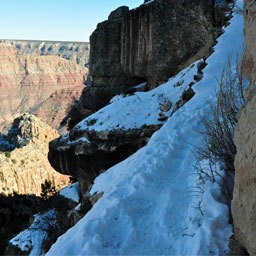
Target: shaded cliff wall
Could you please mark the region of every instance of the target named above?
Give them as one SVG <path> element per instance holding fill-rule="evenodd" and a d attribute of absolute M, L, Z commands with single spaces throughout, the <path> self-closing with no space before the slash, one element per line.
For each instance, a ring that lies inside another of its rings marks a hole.
<path fill-rule="evenodd" d="M 244 72 L 251 84 L 250 85 L 246 92 L 246 104 L 240 111 L 238 117 L 238 123 L 235 132 L 235 141 L 237 149 L 237 152 L 235 160 L 235 184 L 232 205 L 232 212 L 234 223 L 234 227 L 235 239 L 247 250 L 250 255 L 256 255 L 256 215 L 255 213 L 256 205 L 256 128 L 255 124 L 256 118 L 256 88 L 255 84 L 256 78 L 256 2 L 253 0 L 244 0 L 244 18 L 245 26 L 244 30 L 245 34 L 246 52 L 244 58 L 243 66 Z"/>
<path fill-rule="evenodd" d="M 155 87 L 179 71 L 180 65 L 184 65 L 188 59 L 197 53 L 201 48 L 206 46 L 210 47 L 213 42 L 213 8 L 211 0 L 203 1 L 170 1 L 156 0 L 129 11 L 127 7 L 121 7 L 110 14 L 108 21 L 99 24 L 97 28 L 91 36 L 90 69 L 90 73 L 93 79 L 93 86 L 131 86 L 136 84 L 140 80 L 148 81 L 150 89 Z"/>
<path fill-rule="evenodd" d="M 98 24 L 97 28 L 90 37 L 90 74 L 92 78 L 92 86 L 84 90 L 81 99 L 81 104 L 78 110 L 80 116 L 85 117 L 106 105 L 114 95 L 122 93 L 129 93 L 136 90 L 132 87 L 146 81 L 147 83 L 146 89 L 151 89 L 156 87 L 178 72 L 178 71 L 187 66 L 197 59 L 208 55 L 216 37 L 221 32 L 220 28 L 225 22 L 225 15 L 221 16 L 227 9 L 227 1 L 223 0 L 218 7 L 214 7 L 214 1 L 210 0 L 201 0 L 191 1 L 183 0 L 179 1 L 167 0 L 155 0 L 146 3 L 135 9 L 130 10 L 124 6 L 117 9 L 110 14 L 108 20 Z M 215 14 L 217 9 L 219 14 Z"/>

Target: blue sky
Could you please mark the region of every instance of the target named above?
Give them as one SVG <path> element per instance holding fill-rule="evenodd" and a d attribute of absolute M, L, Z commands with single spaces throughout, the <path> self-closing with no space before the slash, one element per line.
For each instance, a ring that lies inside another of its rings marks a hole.
<path fill-rule="evenodd" d="M 96 27 L 97 23 L 107 19 L 110 12 L 120 6 L 125 5 L 131 8 L 137 7 L 145 1 L 142 0 L 0 0 L 0 39 L 13 39 L 48 40 L 71 41 L 89 41 L 89 37 Z"/>

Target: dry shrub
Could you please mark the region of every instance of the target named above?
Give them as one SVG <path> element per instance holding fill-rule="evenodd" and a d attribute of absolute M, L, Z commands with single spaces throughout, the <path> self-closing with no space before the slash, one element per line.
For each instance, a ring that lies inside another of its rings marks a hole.
<path fill-rule="evenodd" d="M 234 130 L 237 123 L 237 114 L 239 110 L 244 103 L 245 102 L 243 93 L 246 79 L 244 77 L 242 73 L 242 53 L 239 57 L 237 55 L 236 66 L 232 68 L 231 61 L 232 56 L 229 57 L 225 66 L 222 72 L 221 79 L 218 83 L 218 93 L 216 93 L 217 99 L 217 103 L 209 103 L 210 109 L 209 117 L 201 120 L 204 129 L 201 133 L 202 138 L 202 142 L 201 146 L 197 147 L 195 152 L 197 161 L 196 170 L 201 179 L 209 178 L 215 181 L 216 175 L 220 176 L 219 168 L 216 166 L 220 164 L 224 166 L 225 172 L 234 172 L 234 160 L 236 152 L 236 147 L 234 141 Z"/>

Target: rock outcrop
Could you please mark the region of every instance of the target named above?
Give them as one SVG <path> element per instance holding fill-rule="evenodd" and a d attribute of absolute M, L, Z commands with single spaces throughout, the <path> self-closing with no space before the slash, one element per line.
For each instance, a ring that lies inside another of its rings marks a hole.
<path fill-rule="evenodd" d="M 154 132 L 160 128 L 169 117 L 182 106 L 193 97 L 195 93 L 190 85 L 196 83 L 195 78 L 201 70 L 202 65 L 205 66 L 203 61 L 199 61 L 178 74 L 167 83 L 147 92 L 138 92 L 133 95 L 128 96 L 120 95 L 112 99 L 110 104 L 82 121 L 73 128 L 70 132 L 51 142 L 49 152 L 49 160 L 51 164 L 58 172 L 73 176 L 80 181 L 80 188 L 83 195 L 87 192 L 94 180 L 99 174 L 128 157 L 146 144 Z"/>
<path fill-rule="evenodd" d="M 47 159 L 49 142 L 59 136 L 56 130 L 53 129 L 48 125 L 44 123 L 34 116 L 27 114 L 23 114 L 22 116 L 15 120 L 12 128 L 9 133 L 10 143 L 14 144 L 17 148 L 10 152 L 0 152 L 0 165 L 1 169 L 0 174 L 0 193 L 3 193 L 7 195 L 16 192 L 19 194 L 34 194 L 40 197 L 41 191 L 41 184 L 48 180 L 56 187 L 64 187 L 69 181 L 69 177 L 58 173 L 51 167 Z"/>
<path fill-rule="evenodd" d="M 237 153 L 235 159 L 235 184 L 232 205 L 232 214 L 234 222 L 234 226 L 235 240 L 239 242 L 241 246 L 245 248 L 250 255 L 256 255 L 256 217 L 255 213 L 256 205 L 256 130 L 255 122 L 256 118 L 256 89 L 255 85 L 256 77 L 256 56 L 255 52 L 256 46 L 256 2 L 252 0 L 246 0 L 244 9 L 245 33 L 246 51 L 243 64 L 244 71 L 251 84 L 249 88 L 246 92 L 246 104 L 240 111 L 238 117 L 238 123 L 235 132 L 235 141 L 237 149 Z"/>
<path fill-rule="evenodd" d="M 72 60 L 73 62 L 78 64 L 84 67 L 88 67 L 90 46 L 89 43 L 83 42 L 67 42 L 49 41 L 45 41 L 11 40 L 0 40 L 0 43 L 5 43 L 13 46 L 17 49 L 20 54 L 25 55 L 51 56 L 58 56 L 68 60 Z"/>
<path fill-rule="evenodd" d="M 225 13 L 228 4 L 225 0 L 216 5 L 214 1 L 210 0 L 198 1 L 189 1 L 155 0 L 147 2 L 136 9 L 130 10 L 124 6 L 117 9 L 110 14 L 108 20 L 98 24 L 97 28 L 90 37 L 90 74 L 92 78 L 92 86 L 84 90 L 81 99 L 81 109 L 86 109 L 85 114 L 92 113 L 107 104 L 112 97 L 117 94 L 129 92 L 132 86 L 136 85 L 143 82 L 147 82 L 147 89 L 151 89 L 166 81 L 172 76 L 185 67 L 190 65 L 195 60 L 208 55 L 216 37 L 221 32 L 220 27 L 228 17 L 224 15 L 221 19 L 221 14 Z M 221 25 L 219 20 L 223 20 Z M 79 112 L 83 115 L 83 111 Z"/>
<path fill-rule="evenodd" d="M 161 127 L 161 125 L 155 126 L 145 126 L 138 129 L 131 129 L 127 130 L 121 129 L 97 132 L 89 129 L 80 130 L 79 125 L 71 131 L 69 136 L 63 136 L 56 140 L 50 143 L 49 160 L 52 166 L 60 173 L 72 176 L 79 180 L 80 184 L 81 193 L 85 194 L 92 185 L 94 180 L 98 175 L 114 165 L 120 162 L 146 144 L 153 133 Z"/>
<path fill-rule="evenodd" d="M 25 55 L 20 54 L 18 50 L 10 44 L 0 43 L 0 100 L 1 104 L 0 109 L 0 131 L 7 130 L 15 117 L 25 112 L 34 113 L 44 121 L 51 125 L 55 128 L 59 128 L 60 123 L 66 115 L 69 108 L 80 96 L 87 78 L 88 72 L 87 68 L 83 67 L 71 61 L 66 60 L 57 56 L 47 56 Z"/>

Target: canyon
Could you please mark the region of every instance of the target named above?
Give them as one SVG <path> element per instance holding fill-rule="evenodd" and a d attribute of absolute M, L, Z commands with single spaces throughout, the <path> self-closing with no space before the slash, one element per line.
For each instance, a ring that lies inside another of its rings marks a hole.
<path fill-rule="evenodd" d="M 230 51 L 237 52 L 243 39 L 242 18 L 238 0 L 233 6 L 230 1 L 192 1 L 145 0 L 141 6 L 132 10 L 124 6 L 117 9 L 110 14 L 107 21 L 100 23 L 92 35 L 90 45 L 84 44 L 80 47 L 71 41 L 61 45 L 44 42 L 1 41 L 0 46 L 0 55 L 4 62 L 0 66 L 1 74 L 8 70 L 8 75 L 0 77 L 0 99 L 3 103 L 3 119 L 2 130 L 7 131 L 14 119 L 13 127 L 8 132 L 9 143 L 16 149 L 11 152 L 0 154 L 1 173 L 2 193 L 40 194 L 40 189 L 34 177 L 41 183 L 49 179 L 57 188 L 67 184 L 69 174 L 78 180 L 80 190 L 77 202 L 73 201 L 65 216 L 61 211 L 57 213 L 59 221 L 63 220 L 63 233 L 73 225 L 51 248 L 48 255 L 65 254 L 147 254 L 218 255 L 229 254 L 228 242 L 234 230 L 233 242 L 237 248 L 230 247 L 233 255 L 256 255 L 255 216 L 256 199 L 254 200 L 256 176 L 255 138 L 256 72 L 255 37 L 256 3 L 251 0 L 244 0 L 244 28 L 246 49 L 243 61 L 243 71 L 250 83 L 245 93 L 246 104 L 242 107 L 237 116 L 238 123 L 234 134 L 237 151 L 235 162 L 235 178 L 234 191 L 230 214 L 229 204 L 224 200 L 225 175 L 222 163 L 215 164 L 216 170 L 195 175 L 195 148 L 202 143 L 200 136 L 203 121 L 209 116 L 209 104 L 216 104 L 216 80 L 221 78 L 225 60 L 230 58 Z M 19 253 L 25 253 L 17 240 L 29 244 L 29 250 L 37 250 L 37 244 L 21 236 L 9 244 L 9 252 L 18 249 Z M 59 130 L 64 123 L 70 125 L 71 130 L 59 137 L 57 131 L 30 114 L 24 114 L 15 120 L 14 115 L 28 111 Z M 85 87 L 88 82 L 87 55 L 89 48 L 91 86 Z M 24 186 L 23 176 L 32 186 Z M 54 243 L 59 233 L 48 244 Z M 207 176 L 213 175 L 213 183 Z M 14 95 L 15 100 L 8 100 Z M 76 222 L 85 215 L 79 223 Z"/>
<path fill-rule="evenodd" d="M 90 44 L 85 42 L 81 42 L 49 41 L 24 40 L 0 40 L 0 44 L 1 43 L 7 44 L 15 47 L 19 53 L 19 54 L 26 55 L 49 56 L 58 56 L 65 59 L 70 60 L 84 67 L 88 67 L 90 47 Z"/>
<path fill-rule="evenodd" d="M 4 42 L 0 42 L 0 99 L 1 103 L 0 112 L 0 131 L 5 134 L 10 127 L 15 117 L 25 112 L 33 113 L 39 117 L 54 128 L 59 128 L 61 122 L 66 116 L 69 108 L 79 99 L 88 77 L 88 70 L 86 67 L 79 65 L 73 60 L 67 60 L 57 56 L 42 56 L 34 51 L 24 53 L 26 48 L 30 49 L 27 41 L 25 46 L 21 47 L 24 51 L 20 51 L 19 47 L 15 47 L 10 40 L 8 43 Z"/>

